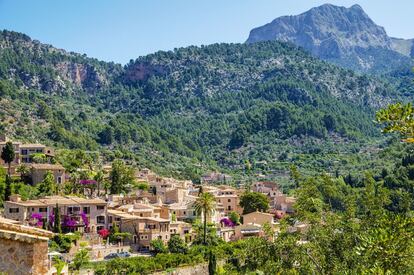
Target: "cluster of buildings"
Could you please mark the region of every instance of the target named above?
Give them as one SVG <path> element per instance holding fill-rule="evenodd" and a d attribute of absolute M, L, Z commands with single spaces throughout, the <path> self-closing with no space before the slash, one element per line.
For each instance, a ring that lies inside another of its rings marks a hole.
<path fill-rule="evenodd" d="M 42 197 L 34 200 L 22 200 L 19 195 L 12 195 L 9 201 L 4 202 L 3 219 L 8 223 L 17 224 L 26 228 L 44 228 L 54 222 L 56 213 L 60 214 L 60 219 L 66 230 L 73 232 L 78 231 L 91 240 L 93 235 L 99 237 L 102 230 L 109 230 L 115 226 L 123 233 L 129 233 L 123 244 L 135 251 L 148 251 L 152 249 L 151 244 L 152 240 L 162 240 L 166 245 L 173 235 L 178 236 L 186 242 L 190 244 L 196 235 L 192 225 L 197 216 L 194 204 L 198 197 L 200 190 L 200 186 L 194 186 L 191 181 L 173 179 L 159 176 L 148 169 L 144 169 L 135 173 L 135 181 L 149 185 L 148 190 L 136 190 L 126 195 L 120 194 L 101 196 L 96 195 L 87 198 L 59 195 Z M 208 222 L 217 226 L 217 235 L 226 241 L 232 241 L 253 236 L 263 236 L 265 223 L 273 229 L 276 233 L 278 229 L 278 219 L 292 212 L 295 199 L 282 193 L 275 182 L 257 182 L 253 184 L 251 191 L 262 193 L 268 197 L 271 210 L 266 213 L 258 211 L 243 215 L 243 210 L 240 204 L 240 198 L 245 190 L 226 185 L 232 178 L 221 173 L 212 173 L 202 177 L 202 191 L 211 193 L 216 201 L 215 208 L 208 217 Z M 18 174 L 17 166 L 23 164 L 29 167 L 29 176 L 34 184 L 42 181 L 46 172 L 49 171 L 53 173 L 58 184 L 64 184 L 66 177 L 64 167 L 58 164 L 46 163 L 33 163 L 34 154 L 41 154 L 47 158 L 53 158 L 53 150 L 41 144 L 22 144 L 18 142 L 13 142 L 16 157 L 12 164 L 14 174 Z M 241 223 L 228 223 L 230 216 L 235 213 L 240 216 Z M 90 252 L 100 259 L 106 255 L 100 251 L 111 251 L 106 249 Z M 35 231 L 43 236 L 50 237 L 49 233 L 41 231 Z M 5 145 L 5 141 L 0 141 L 0 152 Z M 1 241 L 1 224 L 0 226 L 0 243 Z M 0 159 L 0 165 L 5 165 Z"/>
<path fill-rule="evenodd" d="M 57 184 L 63 184 L 66 178 L 65 169 L 61 164 L 53 164 L 54 153 L 54 149 L 41 144 L 26 144 L 13 141 L 12 143 L 15 153 L 15 158 L 11 164 L 11 174 L 15 176 L 22 174 L 18 171 L 20 166 L 26 167 L 27 173 L 25 176 L 30 180 L 32 184 L 36 184 L 42 181 L 47 171 L 52 172 Z M 0 153 L 2 151 L 8 141 L 4 136 L 0 136 Z M 43 160 L 42 163 L 36 163 L 35 158 L 40 156 Z M 6 166 L 4 160 L 0 158 L 0 166 Z"/>
<path fill-rule="evenodd" d="M 191 224 L 197 217 L 194 205 L 200 189 L 189 181 L 160 177 L 146 168 L 136 173 L 136 181 L 148 183 L 149 190 L 138 190 L 126 195 L 111 195 L 101 198 L 83 198 L 72 196 L 49 196 L 33 200 L 23 201 L 19 195 L 12 195 L 10 201 L 4 202 L 4 217 L 29 225 L 36 226 L 51 223 L 57 207 L 61 217 L 62 222 L 69 221 L 71 230 L 91 234 L 98 234 L 101 229 L 111 229 L 115 224 L 121 232 L 127 232 L 131 237 L 125 240 L 132 248 L 139 251 L 151 250 L 151 241 L 160 239 L 167 243 L 172 235 L 178 235 L 187 242 L 191 242 L 196 236 Z M 277 219 L 293 211 L 294 198 L 288 197 L 278 190 L 278 186 L 271 182 L 258 182 L 253 185 L 253 191 L 265 194 L 269 199 L 271 211 L 269 213 L 255 212 L 242 216 L 243 210 L 240 204 L 240 197 L 244 191 L 227 185 L 202 185 L 203 192 L 210 192 L 216 199 L 215 209 L 208 217 L 208 222 L 217 225 L 217 232 L 225 241 L 231 241 L 254 235 L 262 235 L 264 223 L 268 223 L 277 230 Z M 223 222 L 233 211 L 242 217 L 243 224 L 233 224 L 229 226 Z"/>

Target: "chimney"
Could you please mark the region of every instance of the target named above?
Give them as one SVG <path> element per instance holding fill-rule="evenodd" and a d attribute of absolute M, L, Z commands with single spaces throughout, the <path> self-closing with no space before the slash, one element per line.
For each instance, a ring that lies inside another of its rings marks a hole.
<path fill-rule="evenodd" d="M 21 200 L 21 196 L 17 194 L 14 194 L 10 196 L 10 201 L 13 202 L 20 202 Z"/>

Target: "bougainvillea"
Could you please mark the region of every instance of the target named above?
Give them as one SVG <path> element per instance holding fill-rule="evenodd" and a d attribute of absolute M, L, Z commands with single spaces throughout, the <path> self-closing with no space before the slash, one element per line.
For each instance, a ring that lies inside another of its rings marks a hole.
<path fill-rule="evenodd" d="M 54 213 L 50 213 L 52 214 L 49 214 L 49 221 L 50 225 L 54 226 L 52 225 L 54 225 L 55 217 Z"/>
<path fill-rule="evenodd" d="M 105 239 L 109 236 L 110 232 L 108 229 L 102 229 L 98 231 L 98 234 L 104 239 Z"/>
<path fill-rule="evenodd" d="M 85 213 L 82 212 L 81 215 L 82 220 L 86 228 L 89 227 L 89 220 Z"/>
<path fill-rule="evenodd" d="M 224 225 L 226 227 L 233 227 L 236 225 L 228 218 L 224 218 L 220 220 L 220 223 Z"/>
<path fill-rule="evenodd" d="M 31 218 L 32 219 L 33 219 L 36 225 L 37 226 L 41 227 L 43 224 L 43 218 L 42 214 L 38 213 L 32 213 Z"/>
<path fill-rule="evenodd" d="M 63 225 L 66 227 L 75 227 L 78 223 L 77 221 L 68 216 L 65 216 L 64 219 Z"/>

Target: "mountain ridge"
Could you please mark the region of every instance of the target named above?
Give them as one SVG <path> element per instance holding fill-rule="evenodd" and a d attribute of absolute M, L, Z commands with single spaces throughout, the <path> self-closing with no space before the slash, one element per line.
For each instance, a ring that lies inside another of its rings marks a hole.
<path fill-rule="evenodd" d="M 386 67 L 392 67 L 391 71 L 412 64 L 411 56 L 414 51 L 412 40 L 389 37 L 383 27 L 377 25 L 364 11 L 360 5 L 354 5 L 348 8 L 329 4 L 325 4 L 296 15 L 278 17 L 269 23 L 251 30 L 246 43 L 252 43 L 269 40 L 278 40 L 292 43 L 304 48 L 316 56 L 342 66 L 364 72 L 375 72 L 388 71 Z M 379 53 L 383 60 L 377 61 L 372 57 Z"/>
<path fill-rule="evenodd" d="M 2 31 L 0 37 L 0 132 L 22 141 L 37 141 L 60 148 L 80 149 L 101 152 L 106 159 L 123 158 L 142 167 L 147 167 L 161 174 L 197 180 L 202 172 L 217 170 L 236 175 L 240 179 L 259 173 L 287 182 L 286 173 L 292 161 L 307 172 L 337 169 L 343 170 L 350 166 L 331 166 L 332 159 L 355 164 L 352 153 L 372 142 L 378 142 L 379 131 L 372 122 L 374 110 L 403 97 L 410 97 L 412 90 L 409 84 L 403 94 L 391 83 L 378 77 L 363 75 L 341 68 L 317 58 L 295 45 L 276 41 L 268 41 L 250 44 L 215 44 L 201 47 L 191 46 L 170 51 L 160 51 L 137 59 L 124 66 L 104 62 L 78 54 L 63 52 L 41 45 L 22 34 Z M 245 162 L 252 163 L 253 174 L 245 174 Z M 368 165 L 371 155 L 357 163 Z"/>

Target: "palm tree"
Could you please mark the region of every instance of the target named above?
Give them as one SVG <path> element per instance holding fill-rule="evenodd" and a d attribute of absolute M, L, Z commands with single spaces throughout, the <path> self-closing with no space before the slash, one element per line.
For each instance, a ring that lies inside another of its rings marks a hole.
<path fill-rule="evenodd" d="M 204 232 L 203 241 L 204 245 L 206 244 L 207 230 L 207 221 L 208 217 L 214 212 L 216 202 L 215 201 L 215 197 L 210 193 L 206 192 L 202 192 L 194 203 L 194 208 L 197 214 L 197 215 L 201 216 L 202 214 L 204 221 L 203 219 L 204 227 Z"/>
<path fill-rule="evenodd" d="M 20 165 L 16 168 L 16 172 L 20 173 L 22 183 L 25 179 L 25 178 L 29 172 L 29 169 L 27 165 L 22 164 Z"/>

